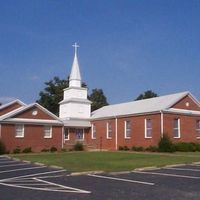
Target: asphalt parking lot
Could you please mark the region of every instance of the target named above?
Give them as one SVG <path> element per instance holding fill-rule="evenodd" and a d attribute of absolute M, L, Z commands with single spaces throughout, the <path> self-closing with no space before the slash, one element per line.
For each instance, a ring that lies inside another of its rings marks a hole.
<path fill-rule="evenodd" d="M 90 199 L 99 200 L 120 200 L 124 199 L 131 200 L 141 200 L 145 199 L 152 200 L 174 200 L 172 199 L 181 200 L 200 200 L 200 164 L 194 164 L 179 166 L 167 167 L 160 169 L 137 171 L 133 171 L 130 173 L 125 173 L 93 174 L 73 176 L 68 172 L 62 169 L 55 169 L 44 166 L 35 165 L 28 163 L 18 161 L 2 156 L 0 158 L 0 200 L 23 200 L 27 199 L 36 200 L 42 200 L 46 199 L 51 200 L 65 200 L 63 199 L 74 200 Z"/>

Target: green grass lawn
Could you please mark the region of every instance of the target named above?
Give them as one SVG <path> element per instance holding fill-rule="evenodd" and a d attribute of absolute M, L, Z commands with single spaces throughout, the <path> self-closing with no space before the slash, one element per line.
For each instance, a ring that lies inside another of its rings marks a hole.
<path fill-rule="evenodd" d="M 103 171 L 110 172 L 132 170 L 136 168 L 146 167 L 153 166 L 158 166 L 158 167 L 167 165 L 185 163 L 200 162 L 200 152 L 194 153 L 179 153 L 169 154 L 147 153 L 121 152 L 65 152 L 63 153 L 48 153 L 32 154 L 28 154 L 10 155 L 13 157 L 18 158 L 22 160 L 27 160 L 33 162 L 38 162 L 43 163 L 47 165 L 55 165 L 63 167 L 67 170 L 72 172 L 95 171 Z"/>

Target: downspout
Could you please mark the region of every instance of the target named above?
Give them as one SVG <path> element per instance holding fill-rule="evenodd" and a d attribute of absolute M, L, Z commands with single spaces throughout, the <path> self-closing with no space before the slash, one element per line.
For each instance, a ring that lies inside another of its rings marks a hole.
<path fill-rule="evenodd" d="M 161 117 L 161 122 L 160 120 L 161 125 L 160 123 L 161 131 L 161 138 L 163 138 L 164 130 L 164 122 L 163 115 L 163 111 L 162 110 L 160 111 Z"/>
<path fill-rule="evenodd" d="M 115 119 L 115 149 L 118 150 L 118 120 L 116 116 Z"/>
<path fill-rule="evenodd" d="M 64 126 L 62 126 L 62 142 L 61 147 L 63 150 L 64 144 Z"/>
<path fill-rule="evenodd" d="M 1 123 L 0 125 L 0 140 L 1 138 Z"/>

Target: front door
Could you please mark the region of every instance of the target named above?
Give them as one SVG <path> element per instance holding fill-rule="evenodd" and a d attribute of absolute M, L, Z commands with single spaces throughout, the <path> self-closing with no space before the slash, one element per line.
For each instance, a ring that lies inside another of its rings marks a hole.
<path fill-rule="evenodd" d="M 76 134 L 76 140 L 84 140 L 84 129 L 77 129 L 75 130 Z"/>

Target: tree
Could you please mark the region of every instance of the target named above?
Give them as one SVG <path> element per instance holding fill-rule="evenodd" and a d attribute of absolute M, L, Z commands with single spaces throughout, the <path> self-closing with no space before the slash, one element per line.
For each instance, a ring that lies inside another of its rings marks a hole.
<path fill-rule="evenodd" d="M 60 114 L 59 113 L 59 102 L 63 100 L 63 89 L 69 87 L 69 76 L 67 80 L 61 79 L 59 77 L 55 76 L 53 79 L 47 82 L 45 82 L 46 88 L 44 88 L 44 90 L 39 93 L 40 98 L 36 101 L 38 103 L 44 107 L 48 110 L 56 115 Z M 82 87 L 86 87 L 88 86 L 84 83 L 82 83 Z"/>
<path fill-rule="evenodd" d="M 135 100 L 139 100 L 151 98 L 156 97 L 158 97 L 158 95 L 151 90 L 148 90 L 138 96 Z"/>
<path fill-rule="evenodd" d="M 1 101 L 0 103 L 0 107 L 2 105 Z"/>
<path fill-rule="evenodd" d="M 53 113 L 57 115 L 58 115 L 59 111 L 59 102 L 62 101 L 63 97 L 63 89 L 68 87 L 69 85 L 69 80 L 62 80 L 58 77 L 56 76 L 53 78 L 54 79 L 47 82 L 45 82 L 46 87 L 47 86 L 44 90 L 39 93 L 40 98 L 41 99 L 37 100 L 37 104 L 38 103 Z"/>
<path fill-rule="evenodd" d="M 108 105 L 107 99 L 105 95 L 104 94 L 102 89 L 98 89 L 96 88 L 92 90 L 92 92 L 89 97 L 89 100 L 92 101 L 91 110 L 93 111 L 98 109 L 104 106 Z"/>

